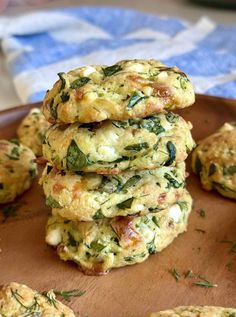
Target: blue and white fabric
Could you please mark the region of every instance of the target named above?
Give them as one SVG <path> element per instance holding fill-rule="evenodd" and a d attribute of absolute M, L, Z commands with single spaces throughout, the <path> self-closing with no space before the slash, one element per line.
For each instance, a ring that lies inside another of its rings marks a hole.
<path fill-rule="evenodd" d="M 152 58 L 159 59 L 169 65 L 177 65 L 190 76 L 194 84 L 196 92 L 226 97 L 236 98 L 236 26 L 224 26 L 216 24 L 205 17 L 201 18 L 197 23 L 191 24 L 172 17 L 163 17 L 145 14 L 132 10 L 107 7 L 78 7 L 72 8 L 55 9 L 35 12 L 15 17 L 0 17 L 0 32 L 1 46 L 18 95 L 23 103 L 41 101 L 46 91 L 56 81 L 58 72 L 66 72 L 74 68 L 87 64 L 105 64 L 110 65 L 121 59 L 146 58 Z"/>

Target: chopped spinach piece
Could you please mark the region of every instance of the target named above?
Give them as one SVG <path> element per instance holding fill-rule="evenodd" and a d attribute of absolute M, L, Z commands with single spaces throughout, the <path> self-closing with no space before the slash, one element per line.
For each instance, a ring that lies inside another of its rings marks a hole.
<path fill-rule="evenodd" d="M 176 148 L 174 144 L 170 141 L 168 141 L 166 145 L 169 155 L 169 159 L 166 161 L 165 165 L 167 166 L 171 165 L 174 161 L 176 157 Z"/>
<path fill-rule="evenodd" d="M 129 160 L 129 157 L 125 156 L 123 156 L 111 162 L 112 163 L 120 163 L 120 162 Z"/>
<path fill-rule="evenodd" d="M 17 215 L 17 211 L 21 206 L 21 204 L 9 204 L 11 205 L 7 205 L 2 208 L 3 216 L 4 217 L 3 222 L 4 222 L 10 217 L 15 217 Z"/>
<path fill-rule="evenodd" d="M 202 164 L 198 156 L 196 158 L 195 164 L 194 168 L 195 166 L 195 171 L 196 175 L 198 175 L 199 176 L 201 172 L 202 168 Z"/>
<path fill-rule="evenodd" d="M 151 131 L 151 129 L 148 131 L 155 133 L 157 135 L 161 133 L 165 132 L 165 129 L 160 125 L 155 124 L 155 125 Z"/>
<path fill-rule="evenodd" d="M 61 81 L 61 85 L 60 90 L 63 90 L 65 88 L 66 82 L 65 78 L 64 77 L 65 73 L 64 72 L 60 72 L 59 74 L 58 72 L 58 75 Z"/>
<path fill-rule="evenodd" d="M 157 135 L 165 131 L 165 130 L 162 126 L 160 122 L 160 118 L 158 117 L 148 117 L 150 118 L 142 119 L 141 121 L 140 128 L 143 128 L 149 131 L 150 132 L 155 133 Z"/>
<path fill-rule="evenodd" d="M 154 234 L 153 240 L 149 243 L 148 244 L 148 250 L 149 254 L 155 254 L 156 252 L 155 240 L 155 236 Z"/>
<path fill-rule="evenodd" d="M 31 178 L 35 178 L 37 174 L 37 169 L 35 168 L 31 168 L 29 169 L 29 173 L 31 177 Z"/>
<path fill-rule="evenodd" d="M 154 208 L 150 207 L 147 209 L 151 212 L 149 213 L 155 213 L 160 212 L 160 209 L 158 208 Z"/>
<path fill-rule="evenodd" d="M 176 188 L 180 188 L 183 184 L 184 183 L 180 183 L 174 178 L 170 175 L 171 174 L 166 173 L 164 175 L 164 179 L 165 177 L 168 181 L 169 182 L 167 188 L 173 187 Z"/>
<path fill-rule="evenodd" d="M 236 165 L 230 165 L 232 166 L 224 167 L 223 170 L 223 174 L 226 175 L 232 175 L 236 173 Z"/>
<path fill-rule="evenodd" d="M 149 216 L 148 218 L 147 215 L 144 215 L 142 218 L 143 223 L 146 224 L 150 222 Z"/>
<path fill-rule="evenodd" d="M 161 140 L 157 141 L 157 143 L 153 145 L 153 150 L 156 151 L 157 151 L 159 146 L 160 141 Z"/>
<path fill-rule="evenodd" d="M 157 227 L 160 228 L 160 225 L 156 216 L 154 216 L 153 215 L 152 220 Z"/>
<path fill-rule="evenodd" d="M 74 171 L 78 171 L 84 167 L 85 167 L 91 164 L 90 160 L 88 158 L 79 148 L 74 140 L 72 140 L 68 148 L 67 153 L 66 162 L 68 170 Z"/>
<path fill-rule="evenodd" d="M 65 92 L 63 91 L 60 96 L 63 103 L 69 100 L 70 98 L 70 96 L 68 92 Z"/>
<path fill-rule="evenodd" d="M 133 197 L 131 198 L 130 198 L 122 202 L 117 204 L 117 207 L 120 209 L 126 209 L 131 208 L 132 203 L 134 199 Z"/>
<path fill-rule="evenodd" d="M 144 252 L 140 254 L 134 254 L 136 255 L 124 257 L 124 260 L 128 262 L 131 262 L 135 260 L 135 258 L 139 257 L 142 258 L 146 256 L 146 253 Z"/>
<path fill-rule="evenodd" d="M 113 121 L 112 124 L 118 128 L 126 128 L 128 124 L 126 121 Z"/>
<path fill-rule="evenodd" d="M 11 154 L 9 156 L 7 153 L 7 157 L 11 160 L 19 160 L 20 156 L 19 149 L 19 147 L 15 146 L 17 147 L 15 147 L 11 150 Z"/>
<path fill-rule="evenodd" d="M 105 77 L 111 76 L 116 73 L 122 70 L 122 67 L 120 65 L 114 64 L 116 65 L 109 66 L 105 68 L 102 69 Z"/>
<path fill-rule="evenodd" d="M 181 210 L 181 211 L 189 209 L 188 208 L 188 206 L 186 202 L 184 201 L 178 201 L 177 203 L 179 206 Z"/>
<path fill-rule="evenodd" d="M 53 166 L 49 165 L 47 165 L 46 171 L 46 175 L 47 173 L 48 175 L 53 168 Z"/>
<path fill-rule="evenodd" d="M 47 198 L 46 196 L 46 201 L 45 203 L 47 207 L 56 208 L 60 209 L 63 208 L 59 203 L 59 202 L 54 199 L 50 194 Z"/>
<path fill-rule="evenodd" d="M 77 243 L 73 235 L 69 232 L 68 233 L 68 239 L 69 245 L 73 247 L 77 246 Z"/>
<path fill-rule="evenodd" d="M 79 88 L 83 86 L 88 83 L 91 79 L 88 77 L 82 77 L 80 78 L 79 78 L 75 80 L 71 83 L 70 88 L 75 89 Z"/>
<path fill-rule="evenodd" d="M 209 171 L 208 176 L 209 176 L 213 175 L 216 171 L 217 169 L 215 164 L 213 163 L 211 163 L 209 167 Z"/>
<path fill-rule="evenodd" d="M 180 76 L 180 78 L 179 79 L 181 88 L 184 90 L 187 88 L 187 84 L 189 81 L 187 77 L 185 76 Z"/>
<path fill-rule="evenodd" d="M 134 255 L 133 257 L 131 256 L 126 256 L 128 257 L 124 257 L 124 260 L 128 262 L 130 262 L 134 261 Z"/>
<path fill-rule="evenodd" d="M 52 117 L 52 118 L 57 119 L 57 110 L 58 104 L 54 104 L 54 100 L 53 97 L 50 103 L 50 113 Z"/>
<path fill-rule="evenodd" d="M 91 248 L 98 252 L 102 251 L 105 247 L 105 245 L 101 244 L 96 241 L 93 241 L 90 245 Z"/>
<path fill-rule="evenodd" d="M 148 97 L 142 94 L 142 96 L 140 92 L 135 92 L 131 97 L 127 106 L 128 109 L 131 109 L 138 103 L 142 100 L 148 98 Z"/>
<path fill-rule="evenodd" d="M 149 144 L 146 142 L 142 142 L 144 143 L 139 143 L 131 145 L 126 146 L 124 149 L 128 151 L 140 151 L 140 150 L 149 148 Z"/>
<path fill-rule="evenodd" d="M 177 115 L 171 112 L 167 112 L 165 115 L 166 118 L 168 122 L 172 123 L 175 122 L 178 117 L 177 116 Z"/>
<path fill-rule="evenodd" d="M 112 124 L 116 126 L 118 128 L 125 128 L 129 126 L 138 129 L 144 129 L 148 130 L 148 131 L 156 134 L 157 135 L 165 131 L 165 130 L 161 125 L 160 118 L 156 116 L 150 116 L 150 117 L 135 119 L 130 119 L 127 121 L 113 121 Z"/>
<path fill-rule="evenodd" d="M 108 177 L 104 175 L 103 174 L 102 181 L 102 182 L 100 186 L 99 185 L 99 190 L 102 192 L 106 192 L 112 194 L 110 193 L 118 192 L 122 189 L 122 185 L 121 180 L 118 174 L 117 176 L 112 176 Z"/>
<path fill-rule="evenodd" d="M 92 218 L 95 220 L 101 219 L 105 218 L 101 211 L 102 210 L 98 210 Z"/>
<path fill-rule="evenodd" d="M 128 180 L 127 181 L 124 185 L 123 184 L 122 190 L 126 190 L 131 187 L 134 186 L 140 181 L 141 177 L 140 175 L 135 175 Z"/>
<path fill-rule="evenodd" d="M 11 139 L 8 141 L 19 146 L 20 144 L 19 139 L 15 138 Z"/>

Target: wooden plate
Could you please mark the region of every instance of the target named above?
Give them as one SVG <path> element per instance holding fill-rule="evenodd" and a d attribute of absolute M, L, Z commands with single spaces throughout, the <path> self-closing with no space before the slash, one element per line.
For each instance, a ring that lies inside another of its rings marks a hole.
<path fill-rule="evenodd" d="M 203 191 L 197 178 L 191 172 L 188 181 L 188 187 L 194 199 L 194 209 L 191 216 L 187 233 L 180 236 L 169 247 L 159 254 L 153 255 L 144 263 L 111 271 L 108 275 L 100 277 L 86 276 L 79 272 L 75 264 L 61 261 L 52 248 L 46 246 L 44 242 L 44 229 L 50 210 L 45 207 L 42 190 L 36 181 L 33 187 L 15 202 L 21 205 L 14 217 L 10 217 L 0 224 L 0 284 L 12 281 L 22 282 L 38 290 L 59 289 L 72 289 L 79 288 L 86 291 L 85 295 L 72 301 L 70 305 L 78 316 L 101 317 L 143 317 L 154 311 L 170 308 L 180 305 L 204 305 L 235 306 L 236 298 L 236 253 L 229 251 L 236 240 L 236 205 L 234 201 L 222 197 L 216 193 Z M 195 105 L 188 109 L 180 111 L 182 115 L 194 124 L 193 137 L 198 140 L 212 133 L 226 121 L 236 120 L 236 101 L 198 95 Z M 0 138 L 12 138 L 21 119 L 33 105 L 27 105 L 0 113 Z M 199 274 L 219 286 L 214 288 L 204 288 L 194 285 L 198 278 L 184 278 L 183 273 L 190 269 L 197 275 Z M 174 267 L 180 273 L 181 277 L 178 283 L 169 271 Z M 206 212 L 205 218 L 201 217 L 197 211 L 201 208 Z M 195 229 L 204 229 L 204 233 Z M 232 242 L 221 242 L 226 240 Z"/>

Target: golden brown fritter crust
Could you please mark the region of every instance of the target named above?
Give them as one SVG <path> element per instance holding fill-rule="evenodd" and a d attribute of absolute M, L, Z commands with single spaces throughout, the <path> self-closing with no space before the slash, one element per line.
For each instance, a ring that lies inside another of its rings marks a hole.
<path fill-rule="evenodd" d="M 215 189 L 222 195 L 229 198 L 236 199 L 236 123 L 225 123 L 217 132 L 200 141 L 192 156 L 192 166 L 193 170 L 200 178 L 203 188 L 207 190 Z"/>
<path fill-rule="evenodd" d="M 162 167 L 154 170 L 135 172 L 126 172 L 122 174 L 114 175 L 100 175 L 93 173 L 80 173 L 80 175 L 72 172 L 60 171 L 49 165 L 46 166 L 40 182 L 43 186 L 44 192 L 46 196 L 46 204 L 53 209 L 53 215 L 57 214 L 63 217 L 71 220 L 88 221 L 92 221 L 99 218 L 131 215 L 136 214 L 144 215 L 150 212 L 157 212 L 172 205 L 181 198 L 184 192 L 185 184 L 185 164 L 183 163 L 175 167 Z"/>
<path fill-rule="evenodd" d="M 10 202 L 14 200 L 17 196 L 21 194 L 28 189 L 31 185 L 33 180 L 37 174 L 37 165 L 35 162 L 36 158 L 34 154 L 30 149 L 23 145 L 4 140 L 0 140 L 0 204 Z"/>
<path fill-rule="evenodd" d="M 209 306 L 182 306 L 169 310 L 161 311 L 156 313 L 152 313 L 149 317 L 229 317 L 233 317 L 236 313 L 236 309 L 234 308 L 228 308 Z"/>
<path fill-rule="evenodd" d="M 194 103 L 195 97 L 192 85 L 186 75 L 176 67 L 168 67 L 160 62 L 155 60 L 125 60 L 119 62 L 112 66 L 87 66 L 73 70 L 68 73 L 59 73 L 60 79 L 54 85 L 52 89 L 48 91 L 45 97 L 43 105 L 43 112 L 47 120 L 53 123 L 70 123 L 79 122 L 83 123 L 98 122 L 108 119 L 113 120 L 124 120 L 132 118 L 141 118 L 161 112 L 165 109 L 169 110 L 187 107 Z"/>
<path fill-rule="evenodd" d="M 81 270 L 86 274 L 95 275 L 105 274 L 112 268 L 124 266 L 142 262 L 148 258 L 149 254 L 159 252 L 166 247 L 181 233 L 185 231 L 187 227 L 188 217 L 191 210 L 192 200 L 187 190 L 182 198 L 177 203 L 165 210 L 156 213 L 152 213 L 142 216 L 137 216 L 117 217 L 110 219 L 103 219 L 91 222 L 70 221 L 59 216 L 50 216 L 47 226 L 46 242 L 51 245 L 57 247 L 57 251 L 61 259 L 66 261 L 71 260 L 76 262 Z"/>
<path fill-rule="evenodd" d="M 188 154 L 195 145 L 190 132 L 192 126 L 177 114 L 163 112 L 154 116 L 142 119 L 132 119 L 124 121 L 105 121 L 99 124 L 81 124 L 76 123 L 69 125 L 54 125 L 47 131 L 43 148 L 44 157 L 54 166 L 58 169 L 74 171 L 95 172 L 99 174 L 117 174 L 127 170 L 133 170 L 154 169 L 163 166 L 173 166 L 185 160 Z"/>
<path fill-rule="evenodd" d="M 27 316 L 50 317 L 75 317 L 74 312 L 66 306 L 57 300 L 52 290 L 48 292 L 43 294 L 38 292 L 31 289 L 25 285 L 13 282 L 3 286 L 0 290 L 0 317 L 23 317 Z"/>
<path fill-rule="evenodd" d="M 44 116 L 39 108 L 33 108 L 22 121 L 20 125 L 17 130 L 17 134 L 21 143 L 28 147 L 33 151 L 36 156 L 41 156 L 42 154 L 42 143 L 43 143 L 46 131 L 50 125 L 50 123 L 46 121 L 45 117 Z"/>

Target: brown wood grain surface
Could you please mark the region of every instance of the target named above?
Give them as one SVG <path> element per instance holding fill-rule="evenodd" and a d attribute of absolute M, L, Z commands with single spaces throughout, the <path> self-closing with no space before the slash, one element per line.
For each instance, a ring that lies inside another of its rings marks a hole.
<path fill-rule="evenodd" d="M 15 216 L 9 218 L 4 221 L 0 211 L 0 284 L 16 281 L 27 284 L 33 288 L 40 290 L 55 289 L 72 289 L 79 288 L 87 293 L 81 297 L 73 300 L 70 304 L 77 316 L 86 317 L 145 317 L 151 312 L 174 307 L 180 305 L 215 305 L 236 307 L 236 253 L 230 251 L 233 242 L 236 242 L 236 202 L 225 198 L 214 192 L 207 192 L 202 190 L 198 179 L 189 170 L 190 174 L 187 183 L 194 200 L 194 208 L 190 217 L 188 231 L 177 238 L 169 247 L 159 254 L 153 255 L 144 263 L 111 271 L 108 275 L 100 277 L 86 276 L 79 271 L 75 264 L 61 261 L 54 250 L 46 245 L 44 241 L 45 234 L 44 230 L 49 210 L 44 205 L 43 192 L 36 180 L 31 189 L 19 198 L 16 202 L 20 207 Z M 193 124 L 193 135 L 196 140 L 203 138 L 213 132 L 227 121 L 236 121 L 236 100 L 230 100 L 198 95 L 195 106 L 178 112 L 186 119 L 190 120 Z M 27 112 L 32 105 L 28 105 L 0 113 L 0 138 L 10 138 L 14 136 L 17 127 L 21 119 Z M 193 284 L 199 279 L 195 278 L 185 279 L 182 274 L 188 270 L 192 270 L 197 275 L 201 275 L 219 286 L 210 289 L 202 288 Z M 169 272 L 174 266 L 182 276 L 178 282 L 174 278 Z M 199 216 L 197 211 L 201 208 L 205 209 L 205 218 Z M 195 229 L 203 229 L 205 233 L 200 232 Z M 227 240 L 232 242 L 221 242 Z"/>

